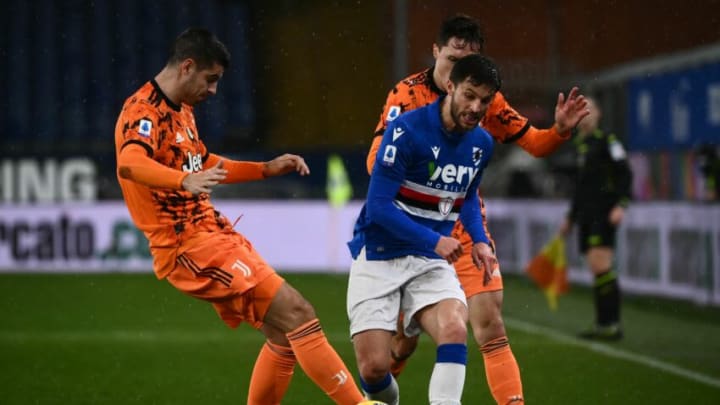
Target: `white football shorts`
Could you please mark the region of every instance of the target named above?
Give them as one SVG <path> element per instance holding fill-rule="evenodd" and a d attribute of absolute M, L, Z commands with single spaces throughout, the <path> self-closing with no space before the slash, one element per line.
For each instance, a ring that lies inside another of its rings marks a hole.
<path fill-rule="evenodd" d="M 467 305 L 465 296 L 453 267 L 446 260 L 429 258 L 421 256 L 406 256 L 388 260 L 366 260 L 364 248 L 351 265 L 347 296 L 347 311 L 350 322 L 350 332 L 351 336 L 363 331 L 376 329 L 396 331 L 399 312 L 404 313 L 404 333 L 408 336 L 418 335 L 421 331 L 420 325 L 413 319 L 414 314 L 423 308 L 446 299 L 456 299 Z"/>

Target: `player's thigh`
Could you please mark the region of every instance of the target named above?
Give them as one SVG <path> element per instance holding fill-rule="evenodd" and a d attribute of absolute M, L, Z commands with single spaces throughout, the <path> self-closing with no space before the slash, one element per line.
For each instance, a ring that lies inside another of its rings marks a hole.
<path fill-rule="evenodd" d="M 503 287 L 503 281 L 499 265 L 496 263 L 493 269 L 491 280 L 485 286 L 484 281 L 484 269 L 478 268 L 474 263 L 470 251 L 466 249 L 460 259 L 454 263 L 454 267 L 461 285 L 466 296 L 468 298 L 481 293 L 496 291 L 502 291 Z"/>
<path fill-rule="evenodd" d="M 467 308 L 466 303 L 455 298 L 448 298 L 431 305 L 423 308 L 415 314 L 415 318 L 424 331 L 430 336 L 437 345 L 448 343 L 457 343 L 466 341 L 467 333 L 466 327 L 467 319 Z"/>
<path fill-rule="evenodd" d="M 396 328 L 400 308 L 401 288 L 407 280 L 405 275 L 401 270 L 405 258 L 401 258 L 389 260 L 366 260 L 364 249 L 352 262 L 348 282 L 346 307 L 349 320 L 351 336 L 363 331 L 377 329 L 393 332 Z"/>
<path fill-rule="evenodd" d="M 463 327 L 467 319 L 467 311 L 465 294 L 460 285 L 453 267 L 443 260 L 431 259 L 419 257 L 414 257 L 408 264 L 418 273 L 404 286 L 402 298 L 402 309 L 405 315 L 405 326 L 404 331 L 407 336 L 413 336 L 418 334 L 422 328 L 419 321 L 415 315 L 424 309 L 428 309 L 441 302 L 450 301 L 462 309 Z M 450 311 L 448 320 L 456 321 L 456 311 Z"/>

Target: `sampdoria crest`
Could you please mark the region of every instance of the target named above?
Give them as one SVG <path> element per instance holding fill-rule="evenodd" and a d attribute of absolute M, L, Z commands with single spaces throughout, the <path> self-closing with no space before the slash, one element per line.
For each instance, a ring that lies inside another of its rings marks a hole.
<path fill-rule="evenodd" d="M 441 199 L 440 199 L 438 203 L 438 208 L 440 213 L 444 216 L 448 216 L 450 213 L 454 205 L 455 200 L 453 198 L 449 197 L 445 197 Z"/>

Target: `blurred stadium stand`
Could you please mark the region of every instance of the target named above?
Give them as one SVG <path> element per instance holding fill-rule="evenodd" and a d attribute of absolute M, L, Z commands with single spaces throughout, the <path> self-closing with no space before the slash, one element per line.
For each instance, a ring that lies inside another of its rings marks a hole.
<path fill-rule="evenodd" d="M 506 98 L 538 126 L 550 126 L 556 94 L 578 84 L 598 96 L 606 112 L 605 124 L 632 146 L 637 126 L 630 117 L 632 92 L 645 85 L 667 88 L 687 74 L 711 82 L 718 76 L 720 34 L 713 23 L 698 24 L 693 10 L 644 0 L 620 5 L 610 14 L 603 4 L 542 0 L 529 4 L 486 3 L 481 9 L 470 0 L 329 2 L 320 0 L 294 2 L 163 0 L 148 3 L 137 0 L 118 1 L 42 0 L 27 2 L 13 0 L 0 3 L 0 52 L 8 63 L 0 64 L 0 88 L 4 95 L 0 112 L 0 159 L 11 167 L 21 159 L 91 158 L 97 166 L 97 198 L 117 198 L 111 137 L 116 117 L 125 98 L 163 66 L 169 41 L 191 24 L 211 27 L 234 54 L 231 67 L 222 80 L 218 95 L 196 109 L 201 135 L 210 148 L 243 159 L 266 159 L 287 151 L 305 154 L 314 173 L 299 187 L 286 181 L 222 190 L 221 196 L 251 198 L 324 198 L 325 162 L 328 153 L 341 151 L 359 199 L 363 196 L 367 180 L 362 166 L 383 99 L 395 80 L 432 64 L 430 48 L 438 23 L 447 15 L 460 11 L 477 16 L 484 25 L 487 39 L 486 51 L 501 64 Z M 643 142 L 636 160 L 647 166 L 650 178 L 638 199 L 703 200 L 703 183 L 693 151 L 701 145 L 718 146 L 718 132 L 699 132 L 693 127 L 687 142 L 660 147 Z M 569 147 L 549 158 L 530 164 L 505 147 L 499 147 L 493 165 L 502 178 L 484 184 L 488 196 L 566 197 L 571 167 Z M 706 15 L 718 23 L 720 1 L 699 1 Z M 686 94 L 694 111 L 715 98 L 698 99 L 694 92 Z M 649 81 L 666 74 L 666 83 Z M 648 27 L 639 31 L 637 21 Z"/>

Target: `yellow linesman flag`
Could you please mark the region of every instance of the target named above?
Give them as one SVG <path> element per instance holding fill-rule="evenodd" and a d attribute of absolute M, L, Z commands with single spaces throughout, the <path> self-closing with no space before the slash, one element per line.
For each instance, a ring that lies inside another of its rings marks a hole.
<path fill-rule="evenodd" d="M 567 277 L 567 261 L 565 241 L 559 234 L 552 238 L 530 262 L 527 267 L 526 271 L 531 279 L 543 290 L 549 306 L 552 311 L 557 310 L 558 306 L 558 296 L 567 292 L 569 288 Z"/>
<path fill-rule="evenodd" d="M 348 200 L 352 197 L 352 187 L 348 175 L 341 157 L 335 154 L 329 155 L 327 166 L 327 176 L 326 191 L 330 204 L 334 207 L 341 207 L 346 204 Z"/>

